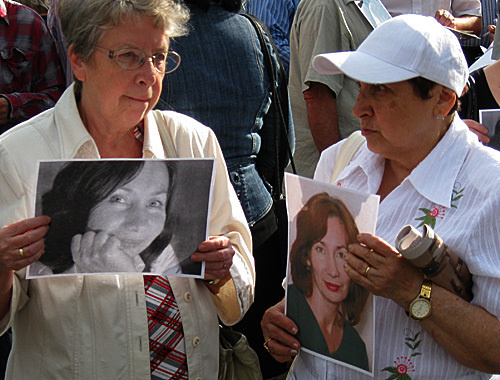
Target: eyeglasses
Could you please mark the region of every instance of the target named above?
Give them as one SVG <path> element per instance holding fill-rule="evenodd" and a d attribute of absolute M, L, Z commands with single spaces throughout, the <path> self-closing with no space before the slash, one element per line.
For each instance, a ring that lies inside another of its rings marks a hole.
<path fill-rule="evenodd" d="M 163 52 L 148 56 L 142 50 L 135 48 L 127 48 L 115 50 L 111 50 L 97 45 L 96 48 L 102 49 L 108 51 L 108 58 L 112 59 L 117 65 L 126 70 L 134 70 L 140 68 L 147 60 L 151 59 L 156 70 L 163 74 L 168 74 L 173 72 L 179 67 L 181 60 L 180 55 L 174 51 Z"/>

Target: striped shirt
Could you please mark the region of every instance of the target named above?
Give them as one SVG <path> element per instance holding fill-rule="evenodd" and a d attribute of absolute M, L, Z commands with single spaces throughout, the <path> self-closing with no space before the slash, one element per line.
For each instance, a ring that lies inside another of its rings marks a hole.
<path fill-rule="evenodd" d="M 268 28 L 270 32 L 284 66 L 287 73 L 289 72 L 290 50 L 289 44 L 290 32 L 295 13 L 300 0 L 247 0 L 246 9 L 247 13 L 254 15 L 261 19 Z"/>

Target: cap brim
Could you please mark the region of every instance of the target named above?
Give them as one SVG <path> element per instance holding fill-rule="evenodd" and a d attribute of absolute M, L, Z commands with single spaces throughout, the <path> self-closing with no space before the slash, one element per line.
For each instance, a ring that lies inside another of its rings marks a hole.
<path fill-rule="evenodd" d="M 390 64 L 372 56 L 359 51 L 343 52 L 321 54 L 316 56 L 313 60 L 313 67 L 320 73 L 328 75 L 340 74 L 344 74 L 358 81 L 372 84 L 381 83 L 392 83 L 418 77 L 418 73 Z"/>

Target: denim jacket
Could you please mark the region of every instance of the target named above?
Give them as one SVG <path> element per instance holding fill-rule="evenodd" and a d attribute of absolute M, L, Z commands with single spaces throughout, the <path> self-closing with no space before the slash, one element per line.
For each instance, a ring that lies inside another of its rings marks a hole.
<path fill-rule="evenodd" d="M 180 54 L 182 60 L 179 68 L 174 72 L 165 76 L 163 83 L 163 91 L 157 107 L 161 109 L 169 109 L 189 115 L 212 129 L 218 138 L 228 167 L 229 175 L 245 213 L 248 222 L 251 227 L 270 211 L 272 204 L 270 185 L 264 183 L 256 168 L 256 158 L 261 148 L 267 151 L 274 150 L 273 146 L 263 147 L 259 132 L 261 128 L 271 127 L 272 119 L 268 114 L 271 103 L 270 86 L 258 37 L 253 27 L 246 18 L 238 14 L 226 11 L 218 5 L 211 5 L 207 12 L 193 6 L 191 10 L 190 30 L 189 35 L 172 40 L 170 48 Z M 277 62 L 273 56 L 274 63 L 277 67 Z"/>

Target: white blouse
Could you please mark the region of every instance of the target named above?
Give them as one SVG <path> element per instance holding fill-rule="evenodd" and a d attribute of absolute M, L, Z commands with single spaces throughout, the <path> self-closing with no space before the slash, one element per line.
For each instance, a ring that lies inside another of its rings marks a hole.
<path fill-rule="evenodd" d="M 483 146 L 461 120 L 457 117 L 441 141 L 398 187 L 393 190 L 380 204 L 376 234 L 394 246 L 396 234 L 408 223 L 418 228 L 423 223 L 431 225 L 444 242 L 467 263 L 473 276 L 473 304 L 480 305 L 493 315 L 500 316 L 500 152 Z M 458 363 L 441 347 L 431 337 L 417 322 L 408 318 L 404 310 L 391 300 L 376 296 L 376 315 L 374 379 L 388 379 L 392 374 L 386 367 L 396 369 L 401 376 L 406 373 L 409 377 L 397 377 L 409 379 L 441 380 L 445 379 L 456 380 L 488 379 L 492 376 L 466 367 Z M 365 142 L 354 156 L 352 161 L 340 174 L 337 185 L 350 189 L 375 194 L 380 186 L 384 168 L 384 158 L 369 151 Z M 372 378 L 358 372 L 301 352 L 290 377 L 298 379 L 359 380 Z M 316 180 L 329 182 L 336 158 L 343 141 L 322 152 L 315 175 Z"/>

